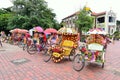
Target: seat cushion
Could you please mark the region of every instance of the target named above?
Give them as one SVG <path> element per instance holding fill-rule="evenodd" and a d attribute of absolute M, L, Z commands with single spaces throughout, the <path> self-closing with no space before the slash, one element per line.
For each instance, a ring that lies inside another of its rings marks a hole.
<path fill-rule="evenodd" d="M 66 56 L 70 55 L 72 48 L 64 47 L 63 48 L 65 57 Z"/>
<path fill-rule="evenodd" d="M 63 41 L 62 46 L 67 47 L 73 47 L 74 46 L 74 42 L 69 40 L 64 40 L 64 43 Z"/>

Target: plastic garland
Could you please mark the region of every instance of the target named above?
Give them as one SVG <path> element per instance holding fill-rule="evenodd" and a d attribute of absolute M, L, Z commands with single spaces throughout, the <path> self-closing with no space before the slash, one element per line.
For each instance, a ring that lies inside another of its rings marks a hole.
<path fill-rule="evenodd" d="M 61 62 L 63 60 L 64 56 L 63 55 L 59 55 L 61 56 L 59 57 L 52 56 L 52 60 L 56 63 Z"/>

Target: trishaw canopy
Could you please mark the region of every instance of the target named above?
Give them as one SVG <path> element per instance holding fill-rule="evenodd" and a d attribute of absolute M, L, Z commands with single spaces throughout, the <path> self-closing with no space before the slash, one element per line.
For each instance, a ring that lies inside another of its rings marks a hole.
<path fill-rule="evenodd" d="M 91 29 L 86 33 L 89 34 L 101 34 L 106 35 L 107 33 L 103 30 L 99 28 L 94 28 L 96 29 Z"/>

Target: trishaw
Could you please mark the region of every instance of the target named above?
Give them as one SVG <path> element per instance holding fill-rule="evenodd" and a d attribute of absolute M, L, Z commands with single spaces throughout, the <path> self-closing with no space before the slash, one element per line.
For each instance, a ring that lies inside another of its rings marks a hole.
<path fill-rule="evenodd" d="M 45 54 L 47 50 L 46 47 L 46 43 L 44 42 L 45 43 L 41 43 L 39 38 L 39 34 L 42 34 L 39 32 L 34 32 L 33 40 L 31 40 L 30 44 L 28 40 L 27 48 L 27 52 L 30 54 L 34 54 L 38 52 L 41 52 L 44 56 L 44 52 Z"/>
<path fill-rule="evenodd" d="M 23 35 L 27 33 L 28 31 L 28 30 L 16 28 L 17 29 L 10 30 L 11 34 L 10 42 L 16 44 L 21 48 L 23 47 Z"/>
<path fill-rule="evenodd" d="M 89 30 L 89 34 L 86 40 L 86 45 L 81 45 L 80 50 L 80 52 L 79 53 L 75 55 L 73 62 L 73 67 L 76 71 L 80 71 L 84 68 L 85 64 L 85 61 L 95 63 L 99 63 L 103 66 L 101 67 L 104 68 L 105 58 L 105 49 L 106 51 L 105 47 L 107 43 L 104 41 L 106 41 L 105 38 L 105 32 L 101 31 L 102 30 L 96 31 L 96 29 L 94 29 L 90 32 Z"/>
<path fill-rule="evenodd" d="M 58 29 L 58 33 L 61 37 L 61 41 L 58 45 L 57 43 L 54 47 L 51 46 L 48 50 L 44 58 L 44 61 L 47 62 L 51 59 L 53 60 L 53 62 L 57 63 L 62 61 L 65 57 L 69 57 L 69 60 L 72 60 L 73 56 L 74 54 L 75 56 L 75 51 L 78 45 L 77 40 L 78 42 L 78 36 L 77 31 L 73 30 L 75 29 L 69 28 L 63 28 L 59 30 Z"/>

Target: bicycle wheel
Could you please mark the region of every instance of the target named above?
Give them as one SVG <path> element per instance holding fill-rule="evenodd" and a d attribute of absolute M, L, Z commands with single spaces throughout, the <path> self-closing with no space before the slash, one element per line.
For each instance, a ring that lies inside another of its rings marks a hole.
<path fill-rule="evenodd" d="M 30 54 L 35 54 L 37 51 L 37 47 L 34 45 L 32 45 L 27 48 L 27 52 Z"/>
<path fill-rule="evenodd" d="M 41 50 L 43 55 L 45 55 L 47 53 L 48 49 L 46 44 L 42 44 L 40 48 L 40 50 Z"/>
<path fill-rule="evenodd" d="M 22 48 L 23 46 L 23 42 L 18 42 L 18 47 Z"/>
<path fill-rule="evenodd" d="M 81 71 L 84 67 L 85 66 L 85 62 L 84 58 L 81 54 L 77 54 L 74 58 L 73 63 L 73 69 L 77 71 Z"/>
<path fill-rule="evenodd" d="M 28 46 L 29 45 L 25 44 L 23 46 L 23 51 L 27 50 Z"/>
<path fill-rule="evenodd" d="M 52 51 L 47 51 L 47 52 L 44 57 L 44 61 L 47 62 L 51 59 L 52 55 Z"/>
<path fill-rule="evenodd" d="M 75 49 L 72 49 L 71 53 L 70 51 L 69 60 L 72 61 L 73 61 L 75 54 Z"/>
<path fill-rule="evenodd" d="M 47 53 L 48 49 L 46 48 L 44 49 L 43 50 L 42 55 L 45 55 Z"/>
<path fill-rule="evenodd" d="M 51 46 L 50 45 L 46 43 L 45 45 L 44 43 L 43 50 L 42 54 L 45 55 L 47 53 L 48 49 L 50 49 Z"/>

